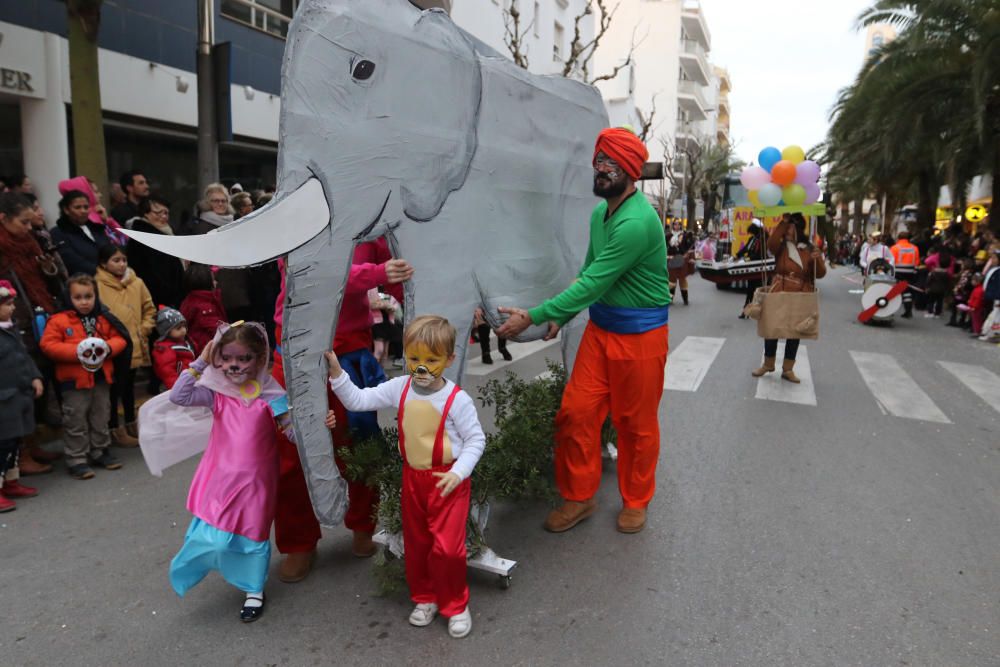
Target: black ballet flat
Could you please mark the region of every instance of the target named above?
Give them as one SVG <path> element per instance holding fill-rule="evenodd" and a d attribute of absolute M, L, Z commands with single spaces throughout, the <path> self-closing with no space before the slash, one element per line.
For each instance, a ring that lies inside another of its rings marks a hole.
<path fill-rule="evenodd" d="M 250 623 L 255 621 L 262 615 L 264 608 L 264 601 L 263 597 L 253 596 L 249 596 L 246 600 L 259 600 L 262 604 L 258 607 L 253 607 L 244 605 L 240 613 L 240 620 L 245 623 Z"/>

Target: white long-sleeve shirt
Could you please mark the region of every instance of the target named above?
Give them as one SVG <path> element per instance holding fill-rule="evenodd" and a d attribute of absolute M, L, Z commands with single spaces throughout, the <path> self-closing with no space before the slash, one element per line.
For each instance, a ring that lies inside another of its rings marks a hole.
<path fill-rule="evenodd" d="M 890 264 L 895 265 L 894 258 L 890 251 L 885 245 L 880 242 L 863 247 L 859 258 L 860 264 L 863 268 L 867 268 L 871 261 L 881 258 L 886 259 Z"/>
<path fill-rule="evenodd" d="M 470 476 L 485 449 L 485 438 L 473 400 L 464 390 L 459 390 L 445 420 L 446 435 L 444 445 L 445 462 L 454 460 L 450 470 L 464 480 Z M 430 453 L 426 439 L 408 431 L 415 429 L 425 434 L 436 432 L 445 405 L 455 386 L 453 382 L 446 380 L 444 388 L 426 395 L 415 384 L 411 384 L 404 407 L 405 417 L 403 427 L 407 429 L 405 445 L 407 461 L 412 467 L 419 469 L 429 467 Z M 408 376 L 398 377 L 372 388 L 356 388 L 346 372 L 330 380 L 330 386 L 347 410 L 354 412 L 365 412 L 398 407 Z"/>

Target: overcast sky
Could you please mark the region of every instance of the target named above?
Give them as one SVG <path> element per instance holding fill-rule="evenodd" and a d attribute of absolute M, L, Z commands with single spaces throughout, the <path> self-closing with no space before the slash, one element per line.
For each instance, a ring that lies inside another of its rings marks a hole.
<path fill-rule="evenodd" d="M 828 115 L 839 90 L 852 82 L 861 66 L 864 55 L 864 34 L 853 29 L 856 17 L 873 3 L 869 0 L 700 0 L 711 35 L 711 62 L 729 69 L 733 89 L 730 95 L 732 137 L 738 155 L 745 161 L 754 161 L 762 148 L 771 145 L 781 148 L 790 144 L 800 144 L 806 151 L 824 139 L 828 125 Z"/>

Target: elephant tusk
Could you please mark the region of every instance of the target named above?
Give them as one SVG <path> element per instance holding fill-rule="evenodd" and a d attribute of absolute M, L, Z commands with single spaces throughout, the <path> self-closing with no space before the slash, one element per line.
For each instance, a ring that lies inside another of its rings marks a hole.
<path fill-rule="evenodd" d="M 260 264 L 286 254 L 303 245 L 323 231 L 330 223 L 330 209 L 320 181 L 314 176 L 290 194 L 274 201 L 241 219 L 204 235 L 194 236 L 169 236 L 123 229 L 123 233 L 141 243 L 161 252 L 194 262 L 223 267 L 240 267 Z"/>

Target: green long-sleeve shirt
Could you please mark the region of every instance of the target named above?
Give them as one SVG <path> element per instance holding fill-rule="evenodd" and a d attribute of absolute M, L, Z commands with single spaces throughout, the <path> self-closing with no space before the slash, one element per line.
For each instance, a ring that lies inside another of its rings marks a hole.
<path fill-rule="evenodd" d="M 612 306 L 643 308 L 659 307 L 670 303 L 664 231 L 658 215 L 641 192 L 636 192 L 625 200 L 611 216 L 607 218 L 607 202 L 602 202 L 593 210 L 590 226 L 590 242 L 584 263 L 576 281 L 561 293 L 530 310 L 529 314 L 534 325 L 552 320 L 562 326 L 580 311 L 596 302 Z"/>

